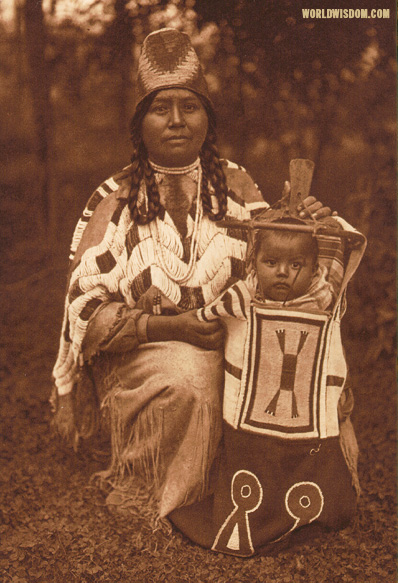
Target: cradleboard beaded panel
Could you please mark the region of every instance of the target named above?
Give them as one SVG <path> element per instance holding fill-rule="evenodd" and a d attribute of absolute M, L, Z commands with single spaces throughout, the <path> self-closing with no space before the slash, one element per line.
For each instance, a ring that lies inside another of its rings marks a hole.
<path fill-rule="evenodd" d="M 266 308 L 253 304 L 247 322 L 240 321 L 241 334 L 227 334 L 225 353 L 225 367 L 224 418 L 232 427 L 258 434 L 293 439 L 323 438 L 338 435 L 337 404 L 346 378 L 346 368 L 340 336 L 339 322 L 326 313 L 307 313 Z M 243 358 L 240 366 L 236 360 L 239 353 L 236 344 L 242 342 L 246 345 L 240 353 Z M 225 322 L 228 330 L 230 325 L 236 328 L 236 323 L 229 319 Z"/>
<path fill-rule="evenodd" d="M 339 446 L 338 402 L 344 385 L 347 372 L 340 335 L 340 324 L 336 314 L 309 312 L 264 307 L 253 301 L 246 321 L 229 318 L 224 320 L 227 330 L 225 353 L 225 383 L 223 407 L 226 460 L 217 485 L 213 509 L 214 516 L 220 515 L 218 531 L 215 535 L 211 550 L 248 557 L 264 544 L 275 544 L 282 541 L 294 531 L 317 520 L 325 526 L 331 527 L 350 515 L 355 502 L 348 471 Z M 331 473 L 339 475 L 341 491 L 336 501 L 336 486 L 328 477 Z"/>

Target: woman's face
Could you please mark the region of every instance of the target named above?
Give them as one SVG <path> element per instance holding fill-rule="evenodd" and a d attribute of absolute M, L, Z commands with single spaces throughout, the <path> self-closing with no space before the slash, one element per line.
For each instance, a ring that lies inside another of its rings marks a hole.
<path fill-rule="evenodd" d="M 208 119 L 206 111 L 199 97 L 194 93 L 185 89 L 173 88 L 159 91 L 156 95 L 143 119 L 142 126 L 142 137 L 151 161 L 162 166 L 176 167 L 189 165 L 195 161 L 206 137 L 208 126 Z"/>

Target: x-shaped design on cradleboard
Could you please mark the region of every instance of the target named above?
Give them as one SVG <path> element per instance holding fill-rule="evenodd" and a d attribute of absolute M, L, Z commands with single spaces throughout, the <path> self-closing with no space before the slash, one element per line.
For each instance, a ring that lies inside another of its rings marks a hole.
<path fill-rule="evenodd" d="M 282 391 L 287 391 L 291 393 L 291 417 L 296 418 L 299 416 L 296 398 L 294 393 L 296 372 L 297 368 L 297 359 L 307 339 L 308 335 L 308 331 L 301 331 L 299 342 L 296 354 L 285 352 L 285 329 L 276 330 L 276 333 L 283 356 L 282 368 L 279 389 L 266 408 L 265 412 L 275 417 L 278 401 Z"/>

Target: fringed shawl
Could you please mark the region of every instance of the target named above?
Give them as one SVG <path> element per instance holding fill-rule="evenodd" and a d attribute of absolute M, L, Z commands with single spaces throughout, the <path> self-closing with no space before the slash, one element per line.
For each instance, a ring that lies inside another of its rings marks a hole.
<path fill-rule="evenodd" d="M 139 298 L 153 285 L 181 309 L 186 310 L 200 307 L 214 300 L 225 287 L 231 277 L 241 279 L 245 277 L 247 236 L 245 230 L 221 228 L 204 216 L 201 227 L 198 256 L 195 269 L 186 284 L 180 285 L 173 281 L 163 269 L 157 253 L 156 244 L 160 245 L 169 265 L 183 268 L 187 261 L 186 248 L 170 216 L 164 209 L 152 223 L 140 226 L 132 222 L 127 202 L 129 169 L 127 171 L 106 181 L 92 195 L 75 230 L 72 243 L 70 258 L 72 262 L 69 287 L 65 303 L 64 317 L 58 356 L 53 373 L 58 394 L 63 395 L 70 393 L 76 380 L 82 344 L 90 318 L 102 303 L 114 301 L 123 301 L 130 307 L 134 307 Z M 256 185 L 242 168 L 226 161 L 224 169 L 229 189 L 227 215 L 242 220 L 250 218 L 252 211 L 266 206 Z M 188 240 L 192 233 L 195 202 L 188 218 Z M 154 237 L 154 228 L 158 233 L 158 243 Z"/>

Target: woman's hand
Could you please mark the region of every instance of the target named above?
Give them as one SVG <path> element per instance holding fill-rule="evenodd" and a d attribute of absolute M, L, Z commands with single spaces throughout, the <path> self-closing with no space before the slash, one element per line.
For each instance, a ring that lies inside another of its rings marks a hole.
<path fill-rule="evenodd" d="M 323 206 L 323 203 L 319 201 L 313 196 L 308 196 L 298 205 L 297 209 L 301 218 L 313 217 L 316 219 L 318 219 L 329 216 L 337 216 L 337 212 L 332 212 L 330 207 Z M 283 191 L 283 196 L 287 196 L 290 192 L 290 183 L 286 180 Z"/>
<path fill-rule="evenodd" d="M 314 196 L 309 196 L 304 199 L 302 203 L 298 205 L 298 209 L 300 217 L 304 218 L 312 216 L 317 219 L 330 216 L 337 216 L 337 212 L 332 212 L 330 207 L 324 206 L 322 202 L 317 200 Z"/>
<path fill-rule="evenodd" d="M 186 342 L 202 348 L 215 350 L 223 347 L 224 338 L 224 331 L 220 321 L 216 320 L 207 323 L 198 321 L 196 314 L 196 310 L 192 310 L 175 316 L 150 316 L 147 325 L 147 338 L 151 342 L 172 340 Z"/>

